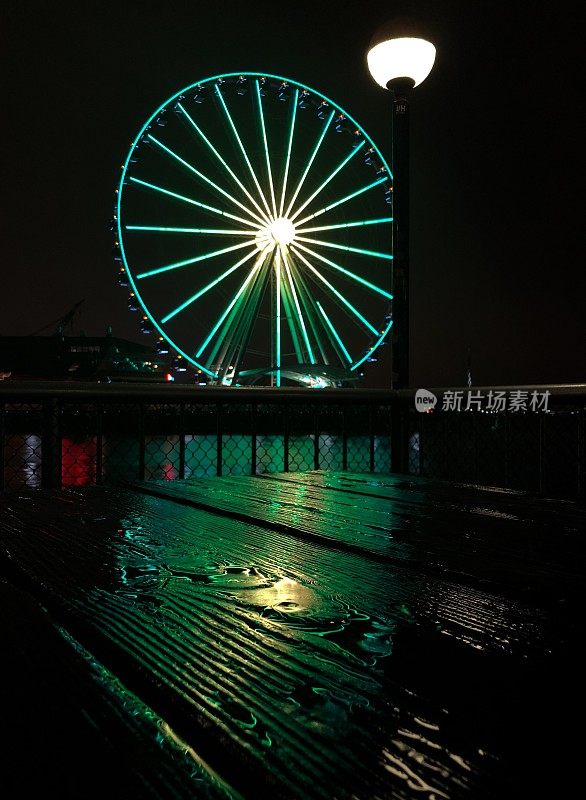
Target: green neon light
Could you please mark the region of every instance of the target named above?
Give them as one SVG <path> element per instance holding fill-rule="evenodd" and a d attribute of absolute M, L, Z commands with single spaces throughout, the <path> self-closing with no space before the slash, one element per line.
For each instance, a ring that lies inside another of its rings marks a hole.
<path fill-rule="evenodd" d="M 303 224 L 309 220 L 314 218 L 354 198 L 376 186 L 379 185 L 387 180 L 386 178 L 381 178 L 348 195 L 301 220 L 297 224 L 298 226 Z"/>
<path fill-rule="evenodd" d="M 285 251 L 282 251 L 284 266 L 289 283 L 302 332 L 302 334 L 310 360 L 312 364 L 316 363 L 309 339 L 299 301 L 295 287 L 291 270 L 290 269 Z"/>
<path fill-rule="evenodd" d="M 254 219 L 264 225 L 265 221 L 260 217 L 235 198 L 228 192 L 223 189 L 165 145 L 149 134 L 149 138 L 164 151 L 213 188 L 218 192 L 247 213 Z"/>
<path fill-rule="evenodd" d="M 304 208 L 306 208 L 312 201 L 343 168 L 361 149 L 365 143 L 364 139 L 349 153 L 321 185 L 315 191 L 298 209 L 290 219 L 294 221 Z"/>
<path fill-rule="evenodd" d="M 382 218 L 359 221 L 322 226 L 301 229 L 296 225 L 296 234 L 299 233 L 303 234 L 306 233 L 354 227 L 372 225 L 376 224 L 391 223 L 393 222 L 393 217 L 385 217 L 387 218 Z"/>
<path fill-rule="evenodd" d="M 156 185 L 131 176 L 129 180 L 133 182 L 187 203 L 194 205 L 203 209 L 240 222 L 248 226 L 255 227 L 260 230 L 265 226 L 258 225 L 231 213 L 227 212 L 221 210 L 203 203 L 163 188 Z M 120 223 L 119 218 L 119 241 L 121 240 Z"/>
<path fill-rule="evenodd" d="M 252 177 L 264 206 L 270 219 L 271 213 L 268 204 L 259 183 L 254 170 L 245 149 L 229 111 L 224 98 L 217 84 L 216 83 L 215 88 L 216 93 L 220 100 L 221 105 L 230 125 Z"/>
<path fill-rule="evenodd" d="M 310 292 L 306 285 L 303 273 L 296 264 L 292 253 L 291 256 L 291 269 L 294 269 L 299 289 L 299 296 L 305 312 L 305 314 L 310 326 L 322 359 L 325 364 L 329 364 L 328 356 L 320 338 L 318 324 L 318 315 L 313 303 L 312 297 Z"/>
<path fill-rule="evenodd" d="M 292 302 L 286 280 L 282 281 L 282 297 L 285 314 L 295 351 L 298 363 L 303 363 L 303 356 L 301 347 L 294 320 L 294 311 L 292 307 Z"/>
<path fill-rule="evenodd" d="M 265 155 L 267 169 L 269 181 L 271 196 L 274 218 L 277 218 L 276 204 L 272 174 L 269 151 L 266 132 L 263 109 L 262 104 L 262 100 L 260 92 L 259 82 L 257 79 L 255 82 L 261 128 L 263 140 Z"/>
<path fill-rule="evenodd" d="M 342 340 L 335 328 L 319 301 L 316 301 L 316 304 L 324 319 L 328 327 L 338 343 L 344 354 L 349 363 L 352 363 L 352 358 L 349 353 Z"/>
<path fill-rule="evenodd" d="M 393 295 L 379 287 L 362 278 L 349 270 L 346 269 L 309 248 L 297 242 L 297 246 L 328 265 L 351 278 L 380 294 L 388 299 L 393 299 Z"/>
<path fill-rule="evenodd" d="M 304 256 L 294 247 L 292 247 L 293 251 L 312 272 L 329 288 L 332 293 L 346 305 L 354 314 L 373 334 L 378 335 L 379 331 L 371 325 L 355 307 L 328 281 L 323 276 L 314 266 L 310 264 Z"/>
<path fill-rule="evenodd" d="M 280 249 L 277 248 L 275 261 L 276 283 L 276 365 L 277 371 L 276 373 L 277 387 L 279 387 L 281 382 L 280 365 L 281 367 L 281 282 L 280 259 Z"/>
<path fill-rule="evenodd" d="M 296 116 L 299 91 L 297 88 L 295 91 L 292 107 L 291 121 L 290 128 L 286 161 L 280 204 L 279 215 L 281 217 L 283 216 L 283 212 L 290 161 Z"/>
<path fill-rule="evenodd" d="M 372 354 L 382 342 L 389 332 L 393 324 L 392 319 L 384 331 L 379 337 L 375 344 L 371 346 L 364 356 L 351 367 L 349 371 L 353 371 L 359 367 L 368 358 L 372 355 Z"/>
<path fill-rule="evenodd" d="M 161 320 L 161 324 L 164 324 L 174 317 L 198 299 L 223 280 L 243 264 L 250 260 L 256 253 L 256 246 L 253 251 L 247 255 L 227 270 L 218 277 L 164 317 Z"/>
<path fill-rule="evenodd" d="M 261 269 L 255 274 L 253 279 L 232 310 L 220 334 L 208 359 L 208 363 L 214 362 L 220 350 L 219 361 L 224 372 L 226 367 L 232 365 L 236 369 L 240 356 L 250 335 L 255 314 L 262 291 Z M 233 328 L 233 334 L 229 334 Z"/>
<path fill-rule="evenodd" d="M 377 258 L 388 260 L 393 260 L 393 255 L 349 246 L 341 245 L 321 240 L 314 239 L 296 235 L 295 240 L 299 240 L 313 244 L 346 251 Z"/>
<path fill-rule="evenodd" d="M 200 357 L 215 334 L 243 293 L 251 280 L 260 267 L 268 251 L 268 247 L 258 256 L 258 258 L 249 274 L 232 300 L 218 320 L 211 332 L 196 353 L 196 358 Z"/>
<path fill-rule="evenodd" d="M 324 124 L 323 128 L 303 174 L 299 182 L 287 209 L 285 216 L 288 217 L 293 206 L 302 187 L 310 168 L 324 139 L 328 129 L 335 114 L 335 111 L 332 111 L 328 119 Z"/>
<path fill-rule="evenodd" d="M 136 275 L 137 279 L 139 280 L 169 271 L 177 269 L 206 259 L 210 259 L 235 250 L 251 246 L 251 242 L 245 242 L 201 255 L 194 258 L 174 263 Z"/>
<path fill-rule="evenodd" d="M 129 225 L 125 225 L 126 230 L 148 231 L 155 232 L 185 233 L 198 234 L 220 235 L 241 236 L 251 236 L 256 237 L 258 231 L 230 229 L 215 229 L 193 228 L 171 227 L 151 226 Z"/>
<path fill-rule="evenodd" d="M 266 222 L 270 221 L 263 210 L 225 160 L 189 114 L 179 102 L 177 106 L 181 111 L 208 147 L 253 204 Z"/>

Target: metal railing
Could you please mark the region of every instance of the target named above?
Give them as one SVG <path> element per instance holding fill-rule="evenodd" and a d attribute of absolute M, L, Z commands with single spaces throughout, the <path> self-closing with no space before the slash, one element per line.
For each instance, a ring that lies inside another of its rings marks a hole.
<path fill-rule="evenodd" d="M 586 386 L 517 387 L 513 390 L 548 392 L 548 409 L 487 413 L 483 410 L 443 411 L 440 402 L 432 413 L 417 413 L 411 389 L 397 392 L 359 389 L 247 388 L 156 385 L 21 383 L 0 383 L 0 490 L 114 483 L 122 480 L 239 474 L 330 469 L 378 473 L 391 472 L 514 489 L 572 499 L 584 496 Z M 475 392 L 513 391 L 512 387 L 474 387 Z M 439 399 L 449 390 L 432 390 Z"/>

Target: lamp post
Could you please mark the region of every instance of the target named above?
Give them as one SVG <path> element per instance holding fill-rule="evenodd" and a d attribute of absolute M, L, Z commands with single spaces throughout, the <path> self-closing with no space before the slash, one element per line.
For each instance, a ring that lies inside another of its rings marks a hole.
<path fill-rule="evenodd" d="M 435 47 L 431 42 L 417 36 L 411 23 L 399 20 L 384 27 L 373 37 L 367 57 L 368 68 L 374 80 L 382 87 L 390 91 L 393 97 L 392 138 L 393 204 L 393 236 L 394 242 L 392 368 L 391 386 L 395 389 L 409 387 L 409 364 L 410 358 L 409 331 L 409 98 L 411 90 L 422 82 L 430 74 L 435 58 Z"/>

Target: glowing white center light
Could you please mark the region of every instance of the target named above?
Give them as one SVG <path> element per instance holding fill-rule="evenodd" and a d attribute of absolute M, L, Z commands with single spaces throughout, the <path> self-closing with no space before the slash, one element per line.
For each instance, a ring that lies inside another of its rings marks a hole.
<path fill-rule="evenodd" d="M 416 86 L 423 82 L 430 72 L 434 64 L 436 52 L 434 45 L 424 39 L 412 37 L 402 37 L 381 42 L 369 51 L 367 56 L 368 68 L 374 80 L 385 89 L 390 81 L 396 78 L 411 78 Z"/>
<path fill-rule="evenodd" d="M 268 231 L 275 243 L 279 245 L 286 245 L 293 241 L 295 234 L 295 227 L 289 219 L 282 217 L 278 218 L 269 226 Z"/>
<path fill-rule="evenodd" d="M 279 217 L 258 233 L 256 239 L 258 248 L 263 249 L 268 246 L 276 247 L 279 245 L 288 245 L 295 239 L 295 226 L 290 220 L 284 217 Z"/>

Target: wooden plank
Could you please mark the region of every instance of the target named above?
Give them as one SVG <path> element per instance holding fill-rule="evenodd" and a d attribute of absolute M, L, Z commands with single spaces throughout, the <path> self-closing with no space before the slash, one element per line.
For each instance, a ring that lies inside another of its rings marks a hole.
<path fill-rule="evenodd" d="M 226 513 L 237 519 L 270 526 L 293 535 L 306 536 L 334 547 L 376 557 L 462 582 L 493 584 L 500 591 L 516 590 L 522 594 L 559 589 L 580 593 L 586 564 L 586 512 L 583 506 L 565 501 L 540 501 L 517 493 L 489 491 L 416 479 L 413 484 L 395 476 L 347 475 L 343 473 L 313 472 L 278 475 L 260 478 L 226 477 L 219 481 L 194 478 L 179 482 L 156 480 L 134 485 L 139 490 L 164 496 L 202 508 Z"/>
<path fill-rule="evenodd" d="M 157 799 L 228 798 L 236 796 L 191 753 L 169 727 L 61 627 L 31 595 L 0 579 L 0 637 L 2 652 L 0 663 L 0 703 L 4 727 L 2 763 L 0 770 L 0 795 L 5 798 L 27 797 L 94 798 L 120 797 Z"/>

